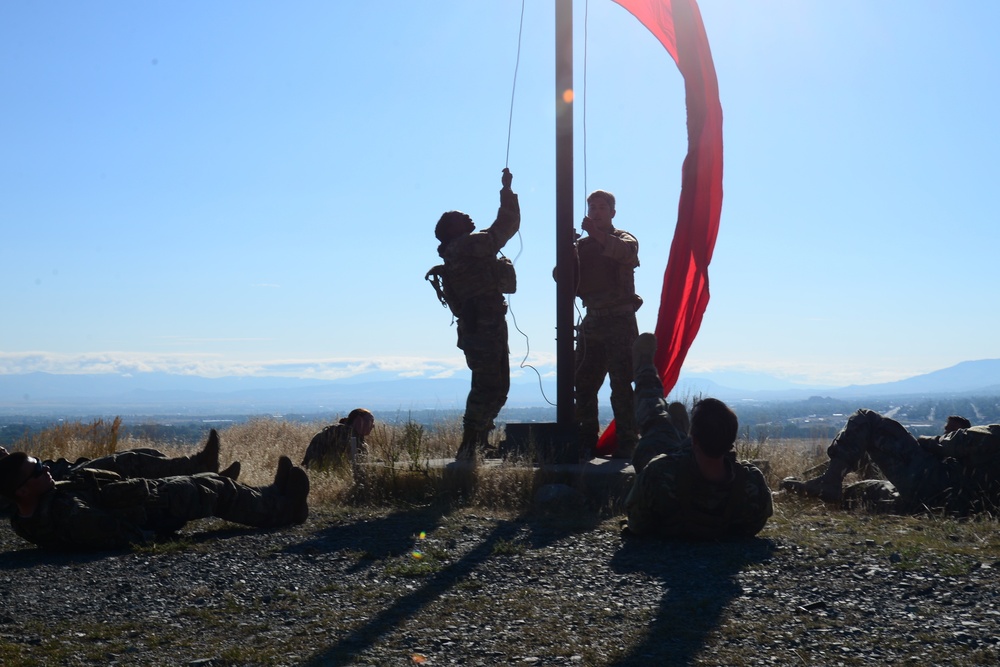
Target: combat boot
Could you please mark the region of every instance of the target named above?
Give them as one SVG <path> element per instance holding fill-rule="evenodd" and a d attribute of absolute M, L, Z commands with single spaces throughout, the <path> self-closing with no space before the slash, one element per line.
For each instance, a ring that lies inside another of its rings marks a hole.
<path fill-rule="evenodd" d="M 288 504 L 285 514 L 289 523 L 294 524 L 304 523 L 308 517 L 309 511 L 307 498 L 310 490 L 310 481 L 307 473 L 301 467 L 293 466 L 288 472 L 285 482 L 285 488 L 284 495 Z"/>
<path fill-rule="evenodd" d="M 624 459 L 629 460 L 633 457 L 638 439 L 635 433 L 627 433 L 619 432 L 616 434 L 617 446 L 612 455 L 613 459 Z"/>
<path fill-rule="evenodd" d="M 217 473 L 219 469 L 220 439 L 216 429 L 211 429 L 208 438 L 204 447 L 199 453 L 191 457 L 192 462 L 196 465 L 199 472 L 210 472 Z"/>
<path fill-rule="evenodd" d="M 238 480 L 241 470 L 241 464 L 239 461 L 235 461 L 225 469 L 220 471 L 218 474 L 224 477 L 226 477 L 234 481 Z"/>
<path fill-rule="evenodd" d="M 640 367 L 654 365 L 654 358 L 657 348 L 657 340 L 654 334 L 646 332 L 639 335 L 633 345 L 632 354 L 632 363 L 633 373 L 637 373 Z"/>
<path fill-rule="evenodd" d="M 597 429 L 591 428 L 584 428 L 582 424 L 578 424 L 577 431 L 577 438 L 580 460 L 582 462 L 590 462 L 597 454 L 597 447 L 599 439 L 599 433 Z"/>
<path fill-rule="evenodd" d="M 456 462 L 475 464 L 478 458 L 480 445 L 485 441 L 485 436 L 480 430 L 469 427 L 465 427 L 463 434 L 463 438 L 455 458 Z"/>
<path fill-rule="evenodd" d="M 840 503 L 843 497 L 843 490 L 842 486 L 843 480 L 848 471 L 848 464 L 840 459 L 831 459 L 829 466 L 822 476 L 803 481 L 792 477 L 786 478 L 781 482 L 781 488 L 787 491 L 810 497 L 816 497 L 828 503 Z"/>
<path fill-rule="evenodd" d="M 274 490 L 280 494 L 284 494 L 288 478 L 293 466 L 291 461 L 288 457 L 283 455 L 279 459 L 273 485 Z"/>

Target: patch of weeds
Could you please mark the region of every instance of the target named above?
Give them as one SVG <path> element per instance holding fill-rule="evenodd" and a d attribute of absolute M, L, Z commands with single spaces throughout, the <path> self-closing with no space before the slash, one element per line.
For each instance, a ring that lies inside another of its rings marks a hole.
<path fill-rule="evenodd" d="M 220 652 L 218 660 L 213 660 L 212 664 L 230 665 L 265 664 L 271 664 L 270 656 L 265 656 L 261 655 L 261 647 L 240 646 L 229 646 Z"/>
<path fill-rule="evenodd" d="M 424 577 L 441 571 L 441 563 L 429 555 L 416 550 L 387 564 L 385 568 L 385 573 L 390 576 L 413 578 Z"/>
<path fill-rule="evenodd" d="M 161 555 L 183 553 L 196 550 L 193 542 L 188 537 L 179 537 L 174 539 L 156 542 L 145 545 L 137 545 L 132 548 L 134 553 L 149 555 Z"/>
<path fill-rule="evenodd" d="M 903 571 L 910 571 L 918 569 L 921 564 L 921 557 L 923 553 L 923 549 L 913 545 L 908 545 L 898 549 L 896 553 L 899 553 L 899 562 L 894 563 L 892 568 Z"/>
<path fill-rule="evenodd" d="M 21 646 L 17 644 L 4 640 L 0 640 L 0 664 L 11 666 L 28 667 L 39 667 L 45 663 L 39 661 L 28 655 L 23 655 Z"/>
<path fill-rule="evenodd" d="M 945 576 L 955 577 L 966 576 L 972 571 L 972 563 L 958 558 L 947 558 L 940 568 L 940 573 Z"/>
<path fill-rule="evenodd" d="M 303 595 L 297 588 L 293 590 L 285 589 L 276 589 L 274 596 L 286 599 L 296 600 L 300 600 Z"/>
<path fill-rule="evenodd" d="M 206 623 L 214 621 L 215 617 L 215 612 L 210 609 L 202 607 L 187 607 L 178 611 L 178 616 L 190 618 Z"/>
<path fill-rule="evenodd" d="M 474 579 L 465 579 L 458 582 L 455 586 L 456 590 L 472 593 L 477 592 L 483 588 L 482 582 Z"/>
<path fill-rule="evenodd" d="M 492 555 L 510 556 L 514 556 L 522 554 L 526 551 L 526 547 L 523 542 L 516 540 L 509 540 L 501 539 L 494 543 L 491 552 Z"/>
<path fill-rule="evenodd" d="M 409 416 L 406 422 L 403 426 L 403 433 L 402 435 L 403 447 L 410 459 L 409 470 L 414 471 L 426 471 L 429 467 L 427 452 L 425 451 L 424 442 L 425 431 L 424 426 L 415 422 Z"/>

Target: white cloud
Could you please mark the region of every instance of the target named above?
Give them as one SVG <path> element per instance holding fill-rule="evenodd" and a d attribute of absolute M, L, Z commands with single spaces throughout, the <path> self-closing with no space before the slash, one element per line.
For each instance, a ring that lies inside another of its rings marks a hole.
<path fill-rule="evenodd" d="M 38 352 L 24 353 L 0 353 L 0 374 L 20 374 L 38 372 L 57 374 L 116 374 L 121 375 L 153 372 L 210 377 L 237 376 L 280 376 L 330 380 L 336 380 L 376 373 L 401 377 L 449 377 L 466 369 L 462 355 L 438 359 L 420 357 L 342 358 L 260 360 L 252 361 L 231 359 L 217 354 L 180 354 L 117 352 L 70 354 Z"/>

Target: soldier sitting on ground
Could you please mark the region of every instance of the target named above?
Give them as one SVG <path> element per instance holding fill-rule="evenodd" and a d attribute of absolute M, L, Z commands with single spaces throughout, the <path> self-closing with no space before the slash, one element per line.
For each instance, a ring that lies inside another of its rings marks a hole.
<path fill-rule="evenodd" d="M 1000 506 L 1000 425 L 960 427 L 969 420 L 952 415 L 949 419 L 943 435 L 915 438 L 900 423 L 870 410 L 860 409 L 849 418 L 828 449 L 829 464 L 823 475 L 807 480 L 787 478 L 781 484 L 786 491 L 819 498 L 825 502 L 852 505 L 859 502 L 875 504 L 883 510 L 904 513 L 937 510 L 962 515 L 983 511 L 996 511 Z M 870 457 L 885 476 L 886 480 L 867 480 L 843 488 L 844 476 L 856 469 L 865 456 Z"/>
<path fill-rule="evenodd" d="M 112 471 L 85 468 L 75 472 L 63 481 L 55 482 L 42 462 L 22 452 L 14 452 L 0 460 L 0 495 L 15 504 L 10 524 L 21 537 L 43 548 L 73 551 L 119 549 L 170 537 L 190 520 L 215 517 L 255 527 L 269 528 L 301 523 L 308 517 L 309 480 L 304 470 L 293 466 L 287 457 L 281 457 L 273 485 L 261 488 L 250 487 L 214 472 L 151 478 L 124 479 Z"/>
<path fill-rule="evenodd" d="M 364 408 L 356 408 L 350 412 L 346 418 L 342 418 L 338 423 L 327 426 L 313 437 L 307 449 L 301 465 L 314 470 L 322 470 L 342 465 L 346 461 L 353 462 L 367 453 L 367 444 L 364 439 L 373 431 L 375 419 L 372 413 Z"/>
<path fill-rule="evenodd" d="M 669 538 L 703 539 L 746 538 L 754 536 L 763 528 L 773 511 L 771 494 L 761 471 L 748 462 L 737 462 L 734 447 L 738 429 L 738 419 L 731 409 L 718 399 L 708 398 L 698 401 L 692 409 L 689 439 L 676 427 L 668 411 L 659 374 L 653 363 L 657 340 L 651 332 L 638 336 L 633 348 L 633 366 L 635 370 L 636 417 L 642 436 L 636 450 L 637 458 L 644 452 L 655 454 L 645 465 L 633 460 L 638 467 L 633 486 L 626 499 L 628 533 Z"/>

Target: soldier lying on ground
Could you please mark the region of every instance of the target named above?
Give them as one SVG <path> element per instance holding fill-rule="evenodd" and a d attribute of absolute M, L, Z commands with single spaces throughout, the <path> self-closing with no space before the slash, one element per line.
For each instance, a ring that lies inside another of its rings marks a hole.
<path fill-rule="evenodd" d="M 153 448 L 135 448 L 92 459 L 81 457 L 73 463 L 62 457 L 55 461 L 45 460 L 41 463 L 47 468 L 51 477 L 56 481 L 68 479 L 74 474 L 87 468 L 112 472 L 124 479 L 133 478 L 157 478 L 179 475 L 189 475 L 205 472 L 219 472 L 219 460 L 220 446 L 218 433 L 212 428 L 204 447 L 199 453 L 190 456 L 168 457 L 163 453 Z M 240 476 L 240 462 L 233 463 L 221 474 L 234 480 Z M 0 515 L 5 515 L 12 511 L 13 505 L 9 500 L 0 497 Z M 0 445 L 0 460 L 10 453 Z"/>
<path fill-rule="evenodd" d="M 783 479 L 782 488 L 788 491 L 822 499 L 826 502 L 852 505 L 857 503 L 876 504 L 880 509 L 902 513 L 938 510 L 960 515 L 983 511 L 995 511 L 1000 505 L 1000 425 L 955 428 L 964 418 L 950 416 L 943 435 L 916 438 L 899 423 L 870 410 L 862 409 L 852 415 L 827 450 L 830 461 L 826 471 L 818 477 L 804 481 L 794 478 Z M 843 488 L 843 479 L 856 468 L 866 454 L 878 467 L 887 480 L 868 480 Z"/>
<path fill-rule="evenodd" d="M 151 478 L 124 479 L 112 471 L 85 468 L 73 473 L 65 481 L 55 482 L 42 462 L 22 452 L 15 452 L 0 460 L 0 495 L 15 504 L 10 524 L 20 536 L 41 547 L 64 550 L 119 549 L 170 537 L 190 520 L 213 516 L 245 525 L 266 528 L 302 523 L 308 516 L 309 479 L 304 470 L 293 466 L 287 457 L 281 457 L 273 485 L 261 488 L 250 487 L 214 472 Z"/>
<path fill-rule="evenodd" d="M 771 494 L 762 473 L 749 462 L 737 462 L 733 450 L 738 428 L 737 416 L 723 402 L 712 398 L 701 399 L 693 408 L 690 421 L 690 438 L 685 438 L 671 420 L 658 372 L 652 363 L 657 341 L 652 333 L 639 335 L 633 348 L 633 366 L 635 370 L 636 416 L 642 435 L 632 463 L 638 467 L 636 477 L 625 504 L 628 515 L 628 531 L 635 534 L 673 538 L 711 539 L 752 537 L 762 529 L 773 512 Z"/>
<path fill-rule="evenodd" d="M 359 455 L 364 455 L 368 449 L 365 439 L 373 430 L 375 419 L 372 413 L 364 408 L 356 408 L 337 423 L 326 427 L 312 438 L 301 464 L 307 468 L 319 470 L 337 466 L 346 461 L 355 462 Z"/>
<path fill-rule="evenodd" d="M 218 432 L 212 428 L 203 449 L 196 454 L 188 456 L 170 457 L 158 450 L 151 448 L 135 448 L 92 459 L 81 457 L 71 462 L 64 458 L 43 461 L 53 479 L 57 481 L 65 479 L 74 472 L 87 468 L 112 471 L 124 478 L 139 477 L 153 478 L 180 475 L 194 474 L 202 472 L 219 472 L 219 460 L 220 446 Z M 237 461 L 224 474 L 234 479 L 238 477 L 239 465 Z M 0 459 L 8 455 L 8 451 L 0 445 Z"/>

